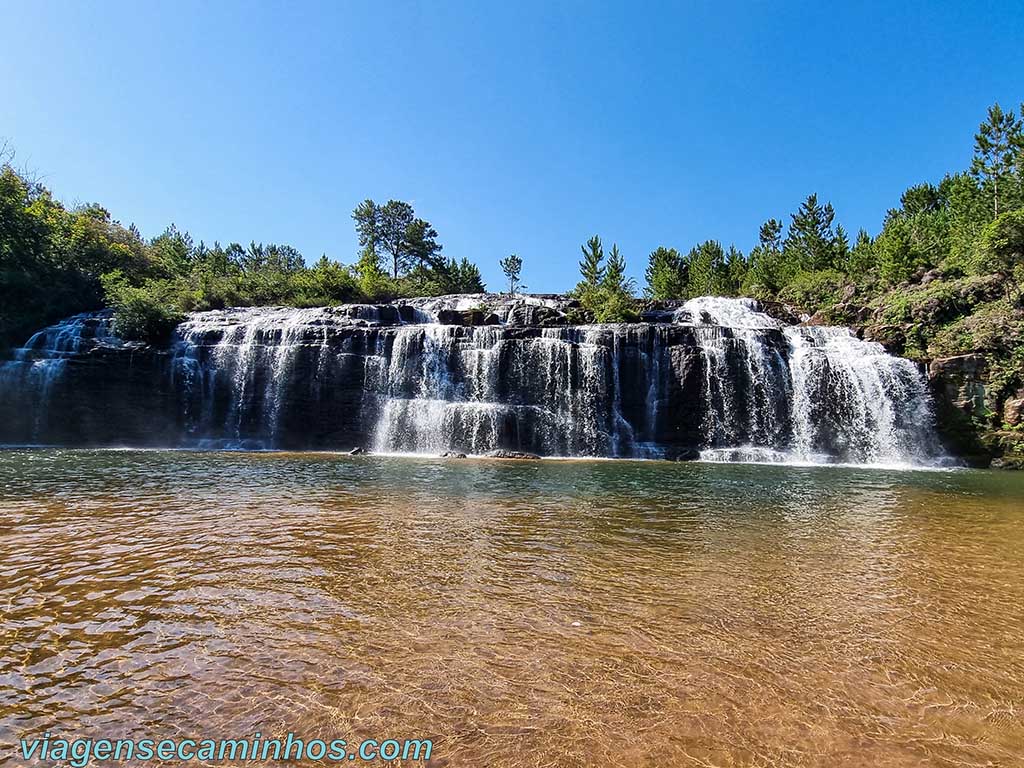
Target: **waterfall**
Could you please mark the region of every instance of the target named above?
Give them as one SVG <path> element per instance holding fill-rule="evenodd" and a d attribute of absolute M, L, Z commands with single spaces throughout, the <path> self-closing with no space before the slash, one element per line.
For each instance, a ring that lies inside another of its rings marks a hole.
<path fill-rule="evenodd" d="M 44 441 L 49 415 L 49 407 L 55 387 L 62 378 L 69 359 L 96 345 L 120 346 L 121 341 L 111 334 L 111 316 L 109 312 L 76 314 L 32 335 L 23 347 L 14 349 L 11 360 L 0 363 L 0 403 L 10 415 L 10 420 L 24 423 L 19 435 L 25 442 L 36 443 Z"/>
<path fill-rule="evenodd" d="M 820 463 L 838 460 L 864 464 L 924 463 L 941 453 L 934 430 L 934 417 L 925 379 L 913 362 L 889 355 L 880 344 L 858 340 L 848 328 L 788 326 L 763 313 L 753 300 L 704 297 L 686 302 L 677 314 L 678 321 L 695 323 L 705 359 L 706 375 L 705 394 L 709 445 L 702 455 L 709 460 L 760 460 Z M 742 408 L 730 397 L 744 380 L 748 397 Z M 773 347 L 767 341 L 780 331 L 786 342 L 784 351 Z M 745 369 L 738 374 L 725 368 L 725 359 L 737 359 Z M 747 425 L 737 425 L 746 416 Z"/>
<path fill-rule="evenodd" d="M 0 409 L 13 415 L 0 435 L 9 442 L 75 442 L 75 430 L 100 423 L 115 442 L 118 419 L 105 414 L 130 409 L 141 387 L 161 394 L 152 401 L 175 445 L 226 448 L 365 448 L 380 452 L 439 453 L 453 451 L 480 454 L 499 447 L 554 456 L 666 457 L 699 453 L 707 461 L 779 461 L 803 463 L 928 464 L 940 458 L 928 388 L 918 367 L 841 328 L 792 326 L 770 317 L 752 300 L 701 297 L 645 323 L 569 326 L 557 298 L 518 297 L 500 302 L 483 295 L 407 301 L 396 305 L 356 305 L 302 309 L 279 307 L 243 308 L 194 313 L 179 326 L 169 351 L 124 343 L 111 335 L 109 313 L 79 315 L 37 333 L 0 368 Z M 460 312 L 487 318 L 488 325 L 458 325 Z"/>

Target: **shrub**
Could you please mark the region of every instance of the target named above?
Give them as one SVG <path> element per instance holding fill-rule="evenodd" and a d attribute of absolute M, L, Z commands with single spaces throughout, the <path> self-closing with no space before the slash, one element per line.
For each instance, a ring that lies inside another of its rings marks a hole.
<path fill-rule="evenodd" d="M 839 298 L 846 280 L 843 274 L 835 270 L 821 270 L 817 271 L 799 273 L 780 293 L 780 298 L 785 302 L 796 306 L 808 312 L 812 313 L 836 302 Z"/>
<path fill-rule="evenodd" d="M 167 299 L 163 285 L 149 280 L 142 286 L 132 286 L 119 270 L 103 275 L 101 279 L 107 303 L 114 311 L 113 330 L 120 338 L 154 344 L 164 344 L 170 337 L 176 325 L 182 321 L 184 315 Z"/>
<path fill-rule="evenodd" d="M 1015 277 L 1018 284 L 1024 276 L 1024 209 L 1019 209 L 1001 215 L 984 227 L 978 241 L 975 256 L 971 264 L 972 271 L 976 274 L 986 274 L 995 273 L 1005 278 Z M 1007 281 L 1007 296 L 1009 297 L 1010 281 Z"/>
<path fill-rule="evenodd" d="M 933 356 L 948 356 L 973 352 L 984 352 L 1007 353 L 1024 344 L 1024 313 L 1016 309 L 1007 300 L 1000 300 L 978 306 L 971 314 L 960 318 L 937 331 L 928 346 L 928 352 Z"/>

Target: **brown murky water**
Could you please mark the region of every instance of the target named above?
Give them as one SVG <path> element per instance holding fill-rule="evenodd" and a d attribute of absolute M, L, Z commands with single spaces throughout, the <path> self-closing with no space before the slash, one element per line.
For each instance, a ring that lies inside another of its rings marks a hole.
<path fill-rule="evenodd" d="M 490 462 L 311 455 L 49 450 L 0 452 L 0 765 L 21 765 L 13 755 L 16 739 L 42 734 L 100 737 L 236 737 L 292 731 L 313 738 L 433 738 L 435 763 L 456 766 L 1024 766 L 1024 476 L 977 472 L 920 472 L 625 462 Z"/>

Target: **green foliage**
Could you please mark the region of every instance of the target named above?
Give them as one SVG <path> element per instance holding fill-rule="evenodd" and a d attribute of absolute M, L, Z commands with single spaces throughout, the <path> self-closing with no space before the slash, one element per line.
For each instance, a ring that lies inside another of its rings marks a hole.
<path fill-rule="evenodd" d="M 799 273 L 786 287 L 780 294 L 780 298 L 785 302 L 812 313 L 825 308 L 837 302 L 847 278 L 843 273 L 833 269 L 815 271 Z"/>
<path fill-rule="evenodd" d="M 597 306 L 600 301 L 600 291 L 604 276 L 604 251 L 600 236 L 594 235 L 581 248 L 583 255 L 583 260 L 579 262 L 580 272 L 582 278 L 573 291 L 573 295 L 580 301 L 582 306 L 586 308 Z"/>
<path fill-rule="evenodd" d="M 874 304 L 879 321 L 886 324 L 913 323 L 936 327 L 973 312 L 980 305 L 999 298 L 1002 292 L 1001 282 L 995 275 L 944 280 L 936 280 L 926 285 L 907 285 L 880 295 L 875 299 Z"/>
<path fill-rule="evenodd" d="M 773 218 L 762 224 L 759 234 L 759 244 L 751 251 L 740 292 L 759 298 L 768 298 L 774 295 L 785 285 L 787 273 L 790 271 L 783 262 L 782 245 L 783 223 Z"/>
<path fill-rule="evenodd" d="M 974 352 L 994 353 L 1003 356 L 1017 348 L 1024 337 L 1024 314 L 1005 299 L 980 304 L 971 312 L 938 329 L 928 346 L 928 354 L 935 357 L 956 355 Z"/>
<path fill-rule="evenodd" d="M 142 286 L 133 286 L 118 269 L 102 276 L 101 280 L 108 306 L 114 309 L 113 331 L 123 339 L 163 344 L 171 335 L 175 327 L 184 318 L 168 294 L 168 284 L 148 279 Z"/>
<path fill-rule="evenodd" d="M 368 245 L 363 251 L 358 262 L 353 269 L 361 293 L 368 301 L 375 302 L 389 300 L 398 295 L 397 283 L 382 269 L 378 255 Z"/>
<path fill-rule="evenodd" d="M 391 200 L 382 207 L 365 200 L 353 214 L 362 250 L 358 263 L 349 268 L 325 256 L 308 268 L 299 252 L 288 245 L 255 243 L 206 246 L 172 225 L 147 243 L 133 226 L 125 229 L 99 204 L 68 210 L 53 199 L 49 191 L 4 164 L 0 166 L 0 350 L 21 341 L 40 328 L 70 314 L 109 306 L 115 308 L 115 324 L 128 338 L 155 341 L 166 338 L 169 324 L 183 312 L 255 305 L 323 306 L 354 301 L 384 301 L 400 296 L 479 292 L 485 290 L 478 268 L 467 260 L 441 259 L 436 230 L 415 216 L 409 204 Z M 380 262 L 384 256 L 395 272 L 388 276 Z"/>
<path fill-rule="evenodd" d="M 479 269 L 464 257 L 460 262 L 453 259 L 438 259 L 432 267 L 418 265 L 396 283 L 391 283 L 396 286 L 395 295 L 402 296 L 438 296 L 459 293 L 479 293 L 485 291 Z"/>
<path fill-rule="evenodd" d="M 991 210 L 983 192 L 975 179 L 967 174 L 961 173 L 945 177 L 940 185 L 948 202 L 949 228 L 949 251 L 942 264 L 944 270 L 950 273 L 966 274 L 970 269 L 970 264 L 975 254 L 975 243 L 982 229 L 991 219 Z"/>
<path fill-rule="evenodd" d="M 677 250 L 673 248 L 658 247 L 648 256 L 648 265 L 645 273 L 646 285 L 644 293 L 647 298 L 656 300 L 679 299 L 685 297 L 687 281 L 687 264 Z"/>
<path fill-rule="evenodd" d="M 56 201 L 43 186 L 20 175 L 8 163 L 0 166 L 0 350 L 23 340 L 35 330 L 73 313 L 98 308 L 103 304 L 99 275 L 118 266 L 142 275 L 153 274 L 155 270 L 146 248 L 133 230 L 125 229 L 111 219 L 109 213 L 98 205 L 89 205 L 69 210 Z"/>
<path fill-rule="evenodd" d="M 977 243 L 977 253 L 972 265 L 974 274 L 996 273 L 1007 279 L 1008 297 L 1011 284 L 1016 287 L 1016 293 L 1021 290 L 1020 286 L 1024 276 L 1024 208 L 1001 214 L 983 229 Z"/>
<path fill-rule="evenodd" d="M 436 267 L 442 247 L 437 241 L 438 234 L 428 222 L 415 216 L 414 208 L 407 202 L 391 200 L 380 206 L 368 198 L 354 209 L 352 216 L 355 223 L 360 246 L 389 261 L 392 279 L 397 281 L 399 277 L 417 267 L 430 268 Z"/>
<path fill-rule="evenodd" d="M 722 295 L 728 293 L 728 273 L 725 252 L 719 242 L 708 240 L 691 250 L 686 258 L 688 263 L 687 296 L 692 297 L 708 295 Z"/>
<path fill-rule="evenodd" d="M 869 274 L 877 262 L 877 256 L 875 250 L 874 242 L 866 230 L 860 229 L 856 241 L 850 253 L 847 263 L 847 269 L 851 279 L 860 282 Z"/>
<path fill-rule="evenodd" d="M 725 271 L 723 277 L 724 293 L 729 296 L 735 296 L 740 294 L 746 279 L 748 268 L 748 261 L 741 251 L 731 244 L 725 258 Z"/>
<path fill-rule="evenodd" d="M 483 293 L 486 289 L 479 268 L 464 257 L 458 263 L 454 259 L 442 260 L 436 270 L 438 274 L 443 293 L 438 295 L 457 293 Z"/>
<path fill-rule="evenodd" d="M 613 244 L 604 273 L 600 288 L 598 305 L 592 309 L 598 322 L 634 322 L 639 319 L 633 296 L 635 286 L 633 280 L 625 275 L 626 266 L 624 258 L 619 251 L 617 245 Z"/>
<path fill-rule="evenodd" d="M 801 205 L 798 211 L 792 214 L 788 233 L 781 246 L 787 262 L 795 266 L 797 271 L 812 271 L 832 268 L 836 265 L 839 246 L 837 235 L 833 228 L 835 214 L 831 203 L 819 204 L 816 194 L 811 194 Z"/>
<path fill-rule="evenodd" d="M 632 294 L 634 287 L 633 281 L 625 276 L 625 259 L 614 244 L 605 265 L 604 252 L 600 237 L 595 235 L 582 246 L 583 259 L 580 263 L 581 279 L 573 293 L 580 302 L 585 317 L 593 317 L 598 323 L 635 322 L 639 317 Z"/>

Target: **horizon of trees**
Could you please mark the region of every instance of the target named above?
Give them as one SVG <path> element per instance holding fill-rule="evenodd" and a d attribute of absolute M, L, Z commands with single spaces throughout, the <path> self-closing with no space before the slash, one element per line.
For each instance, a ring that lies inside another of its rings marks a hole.
<path fill-rule="evenodd" d="M 187 311 L 262 304 L 310 306 L 359 301 L 379 302 L 407 296 L 484 292 L 479 268 L 467 259 L 445 258 L 437 230 L 406 202 L 363 200 L 351 213 L 361 252 L 349 266 L 323 255 L 310 267 L 296 249 L 282 244 L 197 242 L 173 225 L 147 241 L 133 225 L 125 228 L 98 203 L 66 208 L 42 184 L 12 167 L 13 153 L 0 144 L 0 349 L 24 340 L 32 332 L 67 315 L 108 305 L 115 309 L 126 337 L 158 338 Z M 830 203 L 811 193 L 786 221 L 770 217 L 760 228 L 758 242 L 748 254 L 710 238 L 685 251 L 660 246 L 648 255 L 643 299 L 675 301 L 708 294 L 782 300 L 811 313 L 835 303 L 850 284 L 876 296 L 936 269 L 947 279 L 993 274 L 1004 280 L 1007 300 L 1024 278 L 1024 119 L 995 104 L 977 131 L 971 169 L 946 175 L 938 184 L 918 183 L 902 193 L 899 206 L 888 211 L 876 237 L 861 228 L 852 243 Z M 600 236 L 593 236 L 582 247 L 579 282 L 571 292 L 581 303 L 581 321 L 620 322 L 638 318 L 636 284 L 626 276 L 626 260 L 615 243 L 606 255 Z M 523 259 L 500 261 L 511 292 L 518 288 Z"/>
<path fill-rule="evenodd" d="M 937 185 L 925 182 L 909 187 L 901 196 L 899 206 L 886 212 L 880 232 L 874 238 L 861 228 L 852 243 L 830 202 L 822 203 L 816 193 L 810 194 L 790 216 L 788 224 L 771 217 L 761 225 L 757 245 L 747 254 L 711 238 L 696 245 L 685 254 L 673 247 L 660 246 L 648 255 L 643 296 L 646 300 L 682 300 L 708 294 L 784 301 L 810 313 L 839 302 L 843 290 L 851 286 L 872 298 L 934 271 L 947 280 L 993 275 L 1003 280 L 1008 300 L 1024 281 L 1024 103 L 1019 116 L 994 104 L 976 133 L 971 169 L 946 175 Z M 624 321 L 634 316 L 636 306 L 618 295 L 604 303 L 596 298 L 600 240 L 593 238 L 585 245 L 580 270 L 582 280 L 573 293 L 596 318 Z"/>

